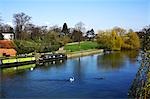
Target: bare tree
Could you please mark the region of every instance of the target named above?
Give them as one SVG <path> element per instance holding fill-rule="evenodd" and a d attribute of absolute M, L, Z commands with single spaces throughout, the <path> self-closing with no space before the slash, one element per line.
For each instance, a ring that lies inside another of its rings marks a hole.
<path fill-rule="evenodd" d="M 51 27 L 50 26 L 49 31 L 53 31 L 59 33 L 61 32 L 61 27 L 57 26 L 59 25 L 55 25 Z"/>
<path fill-rule="evenodd" d="M 2 32 L 14 32 L 13 28 L 11 26 L 7 24 L 3 24 L 1 28 L 2 30 Z"/>
<path fill-rule="evenodd" d="M 79 47 L 80 45 L 80 44 L 83 34 L 85 31 L 84 23 L 80 22 L 75 25 L 75 30 L 73 34 L 75 35 L 75 33 L 77 37 L 78 36 Z"/>
<path fill-rule="evenodd" d="M 18 13 L 13 15 L 14 21 L 13 19 L 14 22 L 16 34 L 16 38 L 19 39 L 24 39 L 26 35 L 25 33 L 26 33 L 25 29 L 28 24 L 30 23 L 31 17 L 27 15 L 24 13 Z"/>
<path fill-rule="evenodd" d="M 86 25 L 82 22 L 78 22 L 75 26 L 75 28 L 77 31 L 81 31 L 83 34 L 85 32 L 85 28 L 84 25 Z"/>
<path fill-rule="evenodd" d="M 114 27 L 113 30 L 114 31 L 119 35 L 122 36 L 128 33 L 127 32 L 125 29 L 118 27 Z"/>
<path fill-rule="evenodd" d="M 25 30 L 27 30 L 25 31 L 29 34 L 29 38 L 36 41 L 41 41 L 43 36 L 47 33 L 47 26 L 37 26 L 33 24 L 28 24 Z"/>

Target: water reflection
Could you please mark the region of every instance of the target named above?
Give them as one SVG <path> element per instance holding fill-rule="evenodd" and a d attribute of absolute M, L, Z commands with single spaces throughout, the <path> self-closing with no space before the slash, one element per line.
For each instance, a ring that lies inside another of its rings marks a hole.
<path fill-rule="evenodd" d="M 118 69 L 122 67 L 123 65 L 123 61 L 124 63 L 123 58 L 123 53 L 117 52 L 110 54 L 105 54 L 101 56 L 99 56 L 97 57 L 97 61 L 98 65 L 97 66 L 102 69 L 107 70 Z"/>
<path fill-rule="evenodd" d="M 76 78 L 76 80 L 80 80 L 82 76 L 82 72 L 81 63 L 81 58 L 79 56 L 79 59 L 78 57 L 76 61 L 75 59 L 76 63 L 73 70 L 73 74 L 75 74 L 72 76 Z"/>
<path fill-rule="evenodd" d="M 135 63 L 138 56 L 138 53 L 140 52 L 136 51 L 125 51 L 121 52 L 115 52 L 111 54 L 105 54 L 101 56 L 98 56 L 97 59 L 98 68 L 106 70 L 114 70 L 112 69 L 117 70 L 123 67 L 125 62 L 125 58 L 128 58 L 129 60 L 129 62 L 134 63 Z"/>
<path fill-rule="evenodd" d="M 27 71 L 34 71 L 34 69 L 39 68 L 42 70 L 47 71 L 51 68 L 52 68 L 56 67 L 57 69 L 62 68 L 64 68 L 60 65 L 63 64 L 65 64 L 65 60 L 56 60 L 58 61 L 53 61 L 37 64 L 32 64 L 17 66 L 18 67 L 5 68 L 1 69 L 1 76 L 4 78 L 12 78 L 16 76 L 17 75 L 25 75 Z"/>
<path fill-rule="evenodd" d="M 27 64 L 29 65 L 24 65 L 16 67 L 6 68 L 1 69 L 1 73 L 3 74 L 1 74 L 3 78 L 5 78 L 10 77 L 10 78 L 14 77 L 18 74 L 19 75 L 23 74 L 27 71 L 25 70 L 31 70 L 31 68 L 33 68 L 37 65 L 35 64 Z"/>
<path fill-rule="evenodd" d="M 51 61 L 38 64 L 37 67 L 45 71 L 47 71 L 51 68 L 55 68 L 54 67 L 58 69 L 60 69 L 64 67 L 66 63 L 66 60 L 59 60 L 55 61 Z"/>
<path fill-rule="evenodd" d="M 126 55 L 130 61 L 130 63 L 135 63 L 139 55 L 139 51 L 124 51 L 124 53 L 123 51 L 124 55 Z"/>

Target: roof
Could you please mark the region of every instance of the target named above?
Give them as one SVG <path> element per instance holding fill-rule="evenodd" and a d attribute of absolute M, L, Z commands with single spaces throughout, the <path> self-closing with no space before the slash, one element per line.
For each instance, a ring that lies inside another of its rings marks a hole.
<path fill-rule="evenodd" d="M 5 52 L 6 55 L 15 56 L 17 52 L 15 49 L 10 49 L 0 48 L 0 54 L 2 54 L 2 56 Z"/>
<path fill-rule="evenodd" d="M 13 41 L 11 40 L 0 40 L 0 48 L 5 48 L 9 49 L 14 48 Z"/>

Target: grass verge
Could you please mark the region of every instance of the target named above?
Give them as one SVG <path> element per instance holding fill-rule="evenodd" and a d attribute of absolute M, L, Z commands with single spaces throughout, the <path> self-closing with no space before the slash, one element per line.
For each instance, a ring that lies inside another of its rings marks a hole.
<path fill-rule="evenodd" d="M 80 44 L 77 42 L 78 43 L 74 43 L 68 44 L 64 46 L 64 50 L 66 50 L 68 52 L 74 52 L 86 50 L 93 49 L 97 49 L 98 47 L 98 46 L 97 42 L 87 41 L 83 41 L 85 42 L 81 42 Z"/>

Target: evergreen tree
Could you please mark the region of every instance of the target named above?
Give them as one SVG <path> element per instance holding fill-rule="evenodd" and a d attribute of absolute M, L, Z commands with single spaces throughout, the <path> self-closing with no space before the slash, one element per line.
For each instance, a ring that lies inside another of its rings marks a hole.
<path fill-rule="evenodd" d="M 62 30 L 62 31 L 66 36 L 69 32 L 68 27 L 67 28 L 67 23 L 64 23 Z"/>
<path fill-rule="evenodd" d="M 89 41 L 93 39 L 95 37 L 95 33 L 93 29 L 89 30 L 86 32 L 86 37 L 87 37 Z"/>

